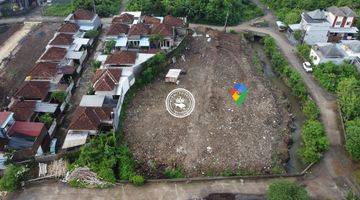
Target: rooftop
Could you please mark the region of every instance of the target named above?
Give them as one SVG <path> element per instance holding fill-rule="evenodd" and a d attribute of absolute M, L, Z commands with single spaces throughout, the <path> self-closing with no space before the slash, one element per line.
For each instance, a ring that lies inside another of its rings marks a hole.
<path fill-rule="evenodd" d="M 160 24 L 161 22 L 162 21 L 158 18 L 151 16 L 144 16 L 143 21 L 143 23 L 148 24 L 154 25 L 156 24 Z"/>
<path fill-rule="evenodd" d="M 119 23 L 132 24 L 134 21 L 134 15 L 128 13 L 124 13 L 119 16 L 115 16 L 112 21 L 112 23 Z"/>
<path fill-rule="evenodd" d="M 129 30 L 129 26 L 125 24 L 117 23 L 112 23 L 107 33 L 105 34 L 108 36 L 117 36 L 123 34 L 127 34 Z"/>
<path fill-rule="evenodd" d="M 121 52 L 116 52 L 108 56 L 105 62 L 105 64 L 114 65 L 131 65 L 135 64 L 136 59 L 137 55 L 137 53 L 132 51 L 119 51 Z"/>
<path fill-rule="evenodd" d="M 92 12 L 87 10 L 81 9 L 77 10 L 72 16 L 72 19 L 77 20 L 92 20 L 95 16 L 96 15 Z"/>
<path fill-rule="evenodd" d="M 59 33 L 61 34 L 57 34 L 54 39 L 50 42 L 50 45 L 63 45 L 68 46 L 72 44 L 74 40 L 74 36 L 75 35 L 71 34 Z"/>
<path fill-rule="evenodd" d="M 105 99 L 105 96 L 103 95 L 83 95 L 80 103 L 79 106 L 84 107 L 102 107 L 104 103 Z"/>
<path fill-rule="evenodd" d="M 358 40 L 344 40 L 346 41 L 342 41 L 342 44 L 349 48 L 352 52 L 356 53 L 360 53 L 360 41 Z"/>
<path fill-rule="evenodd" d="M 154 26 L 151 31 L 152 34 L 158 34 L 165 37 L 169 36 L 173 36 L 173 30 L 171 26 L 166 24 L 160 23 L 162 24 L 154 25 Z"/>
<path fill-rule="evenodd" d="M 327 7 L 327 11 L 335 15 L 335 16 L 350 17 L 357 17 L 357 14 L 351 9 L 347 6 L 342 7 L 332 6 L 328 8 Z"/>
<path fill-rule="evenodd" d="M 15 102 L 11 105 L 10 110 L 10 111 L 14 112 L 14 117 L 16 121 L 30 121 L 31 118 L 34 113 L 36 105 L 36 101 L 30 100 L 32 101 L 27 101 L 15 100 Z"/>
<path fill-rule="evenodd" d="M 66 23 L 62 25 L 61 26 L 58 30 L 58 32 L 63 33 L 75 33 L 79 30 L 80 26 L 75 23 Z"/>
<path fill-rule="evenodd" d="M 343 58 L 345 57 L 344 53 L 340 50 L 336 44 L 328 44 L 319 47 L 319 50 L 323 56 L 323 57 L 328 58 Z"/>
<path fill-rule="evenodd" d="M 149 35 L 151 30 L 149 26 L 143 23 L 138 23 L 140 24 L 136 24 L 132 25 L 128 33 L 128 35 Z"/>
<path fill-rule="evenodd" d="M 98 130 L 99 126 L 105 121 L 110 121 L 111 119 L 111 114 L 114 110 L 111 108 L 88 107 L 77 107 L 73 115 L 72 120 L 69 127 L 69 130 Z"/>
<path fill-rule="evenodd" d="M 47 61 L 53 61 L 58 62 L 62 61 L 65 57 L 67 53 L 67 49 L 63 48 L 56 47 L 52 47 L 48 49 L 47 50 L 40 59 L 40 60 Z"/>
<path fill-rule="evenodd" d="M 96 71 L 93 83 L 93 87 L 95 91 L 112 91 L 116 88 L 115 87 L 119 82 L 121 77 L 122 69 L 118 68 L 113 68 L 111 69 L 100 69 Z"/>
<path fill-rule="evenodd" d="M 0 125 L 2 125 L 8 118 L 12 113 L 10 112 L 0 112 Z"/>
<path fill-rule="evenodd" d="M 11 127 L 9 130 L 9 135 L 11 136 L 17 134 L 21 134 L 27 136 L 33 137 L 37 137 L 41 134 L 44 129 L 46 129 L 44 124 L 43 123 L 29 122 L 22 122 L 16 121 Z"/>
<path fill-rule="evenodd" d="M 48 81 L 25 81 L 24 85 L 16 92 L 14 96 L 18 98 L 22 97 L 26 99 L 38 99 L 42 100 L 45 99 L 49 91 L 50 87 L 50 82 Z"/>
<path fill-rule="evenodd" d="M 164 17 L 164 19 L 163 23 L 171 26 L 178 27 L 184 26 L 184 21 L 182 19 L 174 17 L 170 15 L 168 15 Z"/>
<path fill-rule="evenodd" d="M 43 62 L 38 62 L 40 63 L 36 63 L 36 64 L 32 69 L 28 75 L 29 76 L 32 78 L 39 79 L 51 79 L 55 77 L 58 73 L 58 65 L 57 63 Z"/>

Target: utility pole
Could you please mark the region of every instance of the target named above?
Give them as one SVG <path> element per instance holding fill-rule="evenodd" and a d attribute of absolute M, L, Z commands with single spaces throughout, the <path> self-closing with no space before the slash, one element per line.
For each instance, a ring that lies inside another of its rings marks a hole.
<path fill-rule="evenodd" d="M 226 32 L 227 24 L 229 15 L 229 11 L 227 11 L 227 13 L 224 26 L 223 32 L 227 33 Z"/>
<path fill-rule="evenodd" d="M 95 0 L 92 0 L 93 4 L 93 10 L 96 15 L 96 11 Z"/>

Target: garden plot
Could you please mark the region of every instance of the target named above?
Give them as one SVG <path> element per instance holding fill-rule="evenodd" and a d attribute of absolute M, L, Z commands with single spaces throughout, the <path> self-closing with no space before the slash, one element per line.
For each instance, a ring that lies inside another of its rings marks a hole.
<path fill-rule="evenodd" d="M 251 53 L 245 40 L 240 35 L 225 34 L 208 30 L 211 40 L 203 36 L 190 39 L 185 56 L 185 61 L 181 59 L 171 67 L 185 70 L 187 75 L 180 75 L 180 85 L 165 83 L 165 73 L 160 75 L 158 79 L 137 93 L 128 107 L 124 124 L 125 137 L 136 160 L 140 163 L 141 169 L 151 177 L 162 177 L 162 172 L 164 168 L 169 166 L 182 168 L 187 176 L 215 175 L 230 171 L 234 173 L 241 171 L 255 171 L 268 172 L 280 158 L 287 158 L 287 146 L 284 141 L 286 137 L 283 133 L 287 131 L 287 125 L 289 121 L 289 115 L 284 105 L 280 104 L 276 89 L 272 88 L 268 81 L 258 74 L 252 64 Z M 188 117 L 181 119 L 172 117 L 165 108 L 165 101 L 167 94 L 175 88 L 184 88 L 190 91 L 196 99 L 196 106 L 194 112 Z M 235 82 L 245 84 L 248 88 L 248 94 L 245 101 L 242 105 L 237 105 L 233 100 L 229 91 L 233 86 Z"/>

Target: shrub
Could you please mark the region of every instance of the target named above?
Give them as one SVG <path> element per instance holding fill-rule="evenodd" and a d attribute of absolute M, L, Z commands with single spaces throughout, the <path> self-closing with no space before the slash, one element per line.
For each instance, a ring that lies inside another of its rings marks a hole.
<path fill-rule="evenodd" d="M 267 192 L 267 199 L 270 200 L 292 200 L 290 199 L 299 200 L 309 200 L 310 198 L 306 190 L 302 187 L 293 182 L 292 182 L 285 180 L 279 180 L 271 183 Z"/>
<path fill-rule="evenodd" d="M 101 67 L 101 62 L 96 60 L 94 60 L 91 62 L 91 66 L 93 70 L 94 71 L 95 71 Z"/>
<path fill-rule="evenodd" d="M 311 62 L 310 55 L 311 47 L 308 45 L 304 43 L 305 44 L 301 44 L 297 45 L 297 52 L 299 56 L 300 56 L 303 61 L 307 61 Z"/>
<path fill-rule="evenodd" d="M 356 160 L 360 160 L 360 118 L 354 119 L 356 120 L 346 122 L 346 147 L 347 151 L 351 154 L 352 158 Z"/>
<path fill-rule="evenodd" d="M 21 181 L 24 181 L 24 179 L 29 169 L 26 166 L 22 165 L 20 165 L 10 164 L 6 166 L 5 172 L 3 176 L 0 180 L 0 189 L 3 190 L 11 192 L 13 192 L 20 187 Z"/>
<path fill-rule="evenodd" d="M 172 179 L 177 178 L 183 178 L 186 176 L 184 176 L 182 171 L 181 168 L 178 167 L 174 169 L 172 168 L 168 168 L 170 167 L 166 168 L 164 173 L 165 177 Z"/>
<path fill-rule="evenodd" d="M 104 53 L 106 54 L 110 54 L 115 47 L 116 43 L 116 41 L 114 40 L 109 40 L 111 41 L 106 41 L 105 44 L 105 48 Z"/>
<path fill-rule="evenodd" d="M 135 175 L 135 176 L 130 177 L 130 182 L 134 184 L 136 186 L 140 186 L 144 185 L 145 181 L 144 177 L 139 175 Z"/>
<path fill-rule="evenodd" d="M 45 8 L 44 13 L 45 16 L 56 16 L 63 17 L 67 16 L 75 11 L 75 10 L 74 6 L 70 3 L 69 4 L 65 3 L 61 4 L 60 3 L 58 4 L 53 4 Z"/>
<path fill-rule="evenodd" d="M 317 120 L 319 118 L 320 114 L 320 112 L 315 102 L 309 99 L 308 99 L 303 106 L 302 109 L 303 112 L 308 119 Z"/>
<path fill-rule="evenodd" d="M 119 148 L 119 157 L 118 155 L 119 161 L 119 170 L 120 176 L 119 176 L 121 180 L 130 180 L 131 177 L 135 176 L 135 164 L 130 151 L 127 145 L 126 144 L 122 144 Z"/>
<path fill-rule="evenodd" d="M 53 121 L 53 118 L 50 113 L 46 113 L 46 114 L 41 115 L 39 119 L 39 121 L 45 124 L 47 128 L 48 126 L 48 129 L 51 125 Z"/>
<path fill-rule="evenodd" d="M 343 116 L 345 121 L 354 119 L 360 116 L 360 81 L 354 77 L 350 77 L 352 78 L 345 78 L 338 84 L 337 89 L 338 101 L 340 105 Z"/>
<path fill-rule="evenodd" d="M 306 121 L 302 128 L 301 133 L 303 144 L 299 152 L 303 159 L 306 163 L 310 163 L 319 161 L 321 157 L 321 153 L 329 148 L 329 142 L 325 134 L 325 131 L 323 126 L 319 121 L 310 119 Z"/>
<path fill-rule="evenodd" d="M 73 6 L 77 9 L 82 9 L 93 10 L 93 1 L 95 4 L 96 10 L 100 17 L 108 17 L 111 15 L 118 14 L 120 5 L 120 1 L 118 0 L 103 0 L 99 1 L 95 0 L 96 1 L 90 0 L 73 0 Z"/>
<path fill-rule="evenodd" d="M 97 30 L 90 30 L 86 32 L 84 36 L 85 38 L 89 38 L 92 39 L 97 38 L 100 34 L 101 33 Z"/>
<path fill-rule="evenodd" d="M 56 91 L 51 94 L 51 98 L 52 98 L 57 101 L 61 103 L 65 101 L 66 97 L 67 96 L 65 91 Z"/>
<path fill-rule="evenodd" d="M 300 30 L 296 30 L 295 32 L 294 30 L 293 36 L 294 34 L 294 38 L 298 41 L 301 42 L 302 38 L 302 31 Z"/>

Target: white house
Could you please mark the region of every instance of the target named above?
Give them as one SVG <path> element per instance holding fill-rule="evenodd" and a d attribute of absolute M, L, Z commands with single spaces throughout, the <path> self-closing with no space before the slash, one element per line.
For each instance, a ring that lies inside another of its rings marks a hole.
<path fill-rule="evenodd" d="M 94 30 L 98 29 L 101 25 L 101 20 L 98 15 L 90 11 L 82 9 L 80 9 L 75 12 L 67 16 L 64 21 L 68 23 L 74 23 L 79 25 L 80 32 L 81 31 L 85 31 Z"/>
<path fill-rule="evenodd" d="M 332 62 L 336 64 L 341 64 L 344 60 L 349 58 L 346 53 L 340 46 L 339 44 L 329 43 L 317 43 L 317 44 L 313 46 L 310 52 L 310 57 L 315 65 L 322 64 L 320 63 Z"/>
<path fill-rule="evenodd" d="M 293 31 L 300 30 L 304 32 L 303 38 L 304 42 L 310 45 L 314 45 L 315 43 L 338 42 L 342 40 L 351 40 L 356 39 L 357 34 L 358 30 L 355 26 L 355 20 L 357 16 L 355 12 L 348 7 L 341 7 L 331 6 L 325 11 L 317 9 L 317 10 L 302 13 L 301 16 L 302 18 L 299 27 L 297 24 L 293 25 L 289 25 L 290 29 L 293 27 L 296 30 L 291 30 Z"/>

